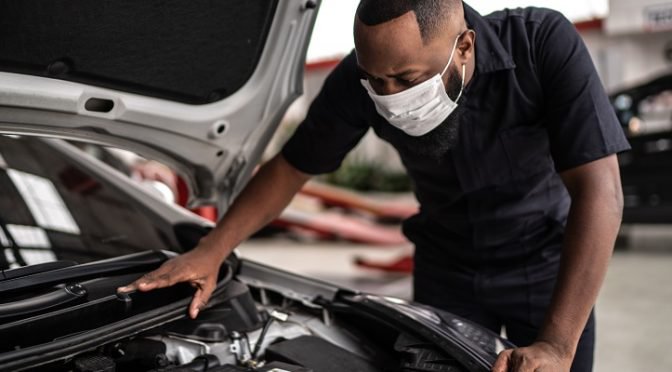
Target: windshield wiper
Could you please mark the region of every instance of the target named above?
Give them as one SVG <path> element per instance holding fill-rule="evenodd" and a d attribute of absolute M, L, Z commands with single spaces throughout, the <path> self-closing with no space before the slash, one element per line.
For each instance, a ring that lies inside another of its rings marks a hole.
<path fill-rule="evenodd" d="M 87 294 L 86 289 L 79 284 L 70 284 L 51 292 L 30 298 L 2 304 L 0 306 L 0 319 L 19 316 L 42 311 L 67 304 L 85 298 Z"/>
<path fill-rule="evenodd" d="M 14 292 L 67 283 L 114 274 L 123 274 L 153 270 L 169 259 L 177 255 L 177 253 L 163 250 L 158 251 L 148 251 L 74 266 L 59 268 L 54 270 L 37 272 L 30 275 L 26 275 L 7 280 L 0 281 L 0 295 L 5 295 Z"/>
<path fill-rule="evenodd" d="M 13 279 L 24 276 L 32 275 L 40 272 L 44 272 L 73 266 L 78 264 L 74 261 L 64 260 L 60 260 L 58 261 L 49 262 L 5 270 L 0 271 L 0 280 L 6 280 Z"/>

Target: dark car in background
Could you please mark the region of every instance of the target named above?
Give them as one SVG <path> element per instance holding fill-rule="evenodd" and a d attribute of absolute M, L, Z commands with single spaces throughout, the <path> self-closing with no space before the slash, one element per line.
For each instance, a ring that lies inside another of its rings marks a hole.
<path fill-rule="evenodd" d="M 618 118 L 633 149 L 619 156 L 625 204 L 623 220 L 624 223 L 660 224 L 672 222 L 672 75 L 666 75 L 631 88 L 614 93 L 610 97 Z"/>
<path fill-rule="evenodd" d="M 158 267 L 169 258 L 193 248 L 213 224 L 154 195 L 122 173 L 72 144 L 82 142 L 123 149 L 171 166 L 188 185 L 190 207 L 215 203 L 223 214 L 249 178 L 289 104 L 301 93 L 305 55 L 319 0 L 180 1 L 103 1 L 8 0 L 0 2 L 0 370 L 90 371 L 489 371 L 499 351 L 513 345 L 486 329 L 439 310 L 401 300 L 361 293 L 230 256 L 221 269 L 217 286 L 208 306 L 192 321 L 185 312 L 195 290 L 185 284 L 146 293 L 117 294 L 115 289 Z"/>

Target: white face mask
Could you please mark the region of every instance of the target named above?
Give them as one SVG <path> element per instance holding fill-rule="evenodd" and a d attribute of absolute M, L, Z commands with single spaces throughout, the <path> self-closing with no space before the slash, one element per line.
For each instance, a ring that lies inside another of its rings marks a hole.
<path fill-rule="evenodd" d="M 437 127 L 458 107 L 456 102 L 461 96 L 464 86 L 466 67 L 462 64 L 462 85 L 458 97 L 454 101 L 449 97 L 443 84 L 442 77 L 448 69 L 451 64 L 456 46 L 461 34 L 456 39 L 448 63 L 441 73 L 417 85 L 400 92 L 389 95 L 378 95 L 371 86 L 368 80 L 362 79 L 361 83 L 367 91 L 375 105 L 377 112 L 391 124 L 411 136 L 421 136 L 428 133 Z"/>

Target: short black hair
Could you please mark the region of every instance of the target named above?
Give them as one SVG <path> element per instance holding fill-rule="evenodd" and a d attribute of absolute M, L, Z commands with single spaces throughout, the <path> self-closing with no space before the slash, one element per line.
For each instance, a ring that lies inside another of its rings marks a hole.
<path fill-rule="evenodd" d="M 443 24 L 449 16 L 455 12 L 455 8 L 462 5 L 460 0 L 361 0 L 357 9 L 357 17 L 363 23 L 368 26 L 374 26 L 391 20 L 397 18 L 410 11 L 414 12 L 418 23 L 422 38 L 425 43 L 430 40 L 440 31 Z"/>

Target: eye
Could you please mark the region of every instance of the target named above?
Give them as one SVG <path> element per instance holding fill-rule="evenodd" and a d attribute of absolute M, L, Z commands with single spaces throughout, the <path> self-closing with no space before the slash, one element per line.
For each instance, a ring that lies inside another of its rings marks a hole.
<path fill-rule="evenodd" d="M 364 78 L 368 80 L 372 85 L 375 84 L 383 84 L 384 82 L 384 80 L 380 78 L 374 77 L 368 74 L 364 74 Z"/>
<path fill-rule="evenodd" d="M 365 79 L 372 83 L 382 82 L 382 79 L 374 77 L 365 71 L 360 68 L 357 69 L 359 75 L 361 79 Z"/>
<path fill-rule="evenodd" d="M 415 85 L 419 83 L 420 82 L 419 78 L 415 77 L 409 78 L 403 78 L 397 77 L 395 79 L 399 85 L 406 87 L 410 87 Z"/>

